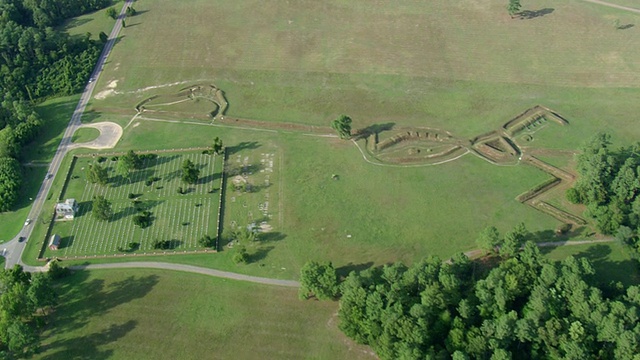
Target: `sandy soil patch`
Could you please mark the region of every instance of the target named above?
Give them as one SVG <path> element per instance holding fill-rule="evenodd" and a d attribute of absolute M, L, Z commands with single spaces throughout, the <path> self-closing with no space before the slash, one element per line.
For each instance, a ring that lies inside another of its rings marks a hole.
<path fill-rule="evenodd" d="M 101 91 L 94 96 L 94 98 L 99 100 L 104 99 L 109 96 L 116 94 L 115 88 L 117 87 L 118 80 L 113 80 L 107 85 L 107 89 Z"/>
<path fill-rule="evenodd" d="M 72 148 L 83 147 L 93 149 L 107 149 L 115 147 L 115 146 L 123 134 L 123 130 L 121 126 L 115 123 L 111 122 L 99 122 L 101 123 L 90 124 L 86 124 L 79 127 L 86 127 L 95 128 L 100 131 L 100 135 L 94 140 L 89 142 L 74 144 L 71 145 Z"/>

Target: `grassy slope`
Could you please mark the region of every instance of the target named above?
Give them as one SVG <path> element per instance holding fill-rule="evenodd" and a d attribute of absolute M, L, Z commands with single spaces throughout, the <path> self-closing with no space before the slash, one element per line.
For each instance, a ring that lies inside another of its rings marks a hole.
<path fill-rule="evenodd" d="M 335 302 L 299 301 L 295 289 L 264 286 L 185 273 L 148 270 L 136 270 L 135 275 L 125 270 L 101 271 L 79 272 L 62 282 L 60 305 L 50 321 L 56 327 L 44 333 L 41 353 L 34 358 L 47 359 L 90 358 L 95 360 L 102 359 L 273 359 L 284 358 L 307 359 L 353 359 L 368 358 L 367 349 L 353 344 L 339 332 L 334 314 L 338 310 Z"/>

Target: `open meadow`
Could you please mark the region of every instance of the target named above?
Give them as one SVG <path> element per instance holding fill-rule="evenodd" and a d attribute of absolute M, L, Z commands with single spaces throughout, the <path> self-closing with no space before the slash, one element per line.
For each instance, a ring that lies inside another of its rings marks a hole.
<path fill-rule="evenodd" d="M 35 359 L 189 359 L 370 359 L 369 348 L 355 344 L 344 336 L 337 327 L 337 302 L 299 301 L 296 289 L 260 285 L 185 273 L 138 269 L 132 274 L 131 270 L 80 271 L 60 282 L 60 305 L 49 319 L 50 328 L 44 333 L 40 352 Z"/>
<path fill-rule="evenodd" d="M 525 145 L 544 156 L 544 149 L 562 150 L 545 157 L 561 167 L 571 163 L 572 152 L 594 131 L 611 131 L 616 142 L 627 143 L 639 137 L 640 129 L 633 125 L 638 111 L 638 27 L 618 28 L 614 24 L 636 24 L 640 15 L 577 1 L 563 3 L 541 0 L 525 3 L 526 17 L 511 19 L 500 2 L 407 1 L 400 4 L 375 2 L 268 4 L 253 2 L 139 0 L 135 6 L 139 13 L 127 23 L 98 83 L 85 122 L 114 119 L 126 129 L 116 151 L 157 149 L 158 147 L 209 146 L 212 138 L 219 135 L 230 151 L 229 162 L 258 170 L 245 178 L 256 190 L 245 192 L 229 181 L 224 198 L 224 229 L 269 223 L 261 241 L 244 244 L 253 256 L 251 265 L 236 268 L 241 272 L 296 277 L 298 268 L 309 259 L 329 259 L 344 268 L 401 260 L 410 262 L 432 253 L 443 257 L 474 248 L 476 234 L 487 225 L 496 225 L 503 233 L 521 221 L 543 241 L 560 222 L 515 200 L 518 195 L 550 178 L 547 173 L 526 165 L 498 166 L 471 155 L 437 166 L 384 166 L 367 163 L 354 143 L 280 127 L 281 123 L 328 128 L 329 121 L 344 112 L 354 118 L 354 129 L 379 129 L 381 138 L 407 127 L 430 127 L 450 132 L 463 141 L 497 128 L 536 103 L 551 107 L 568 120 L 570 126 L 546 128 Z M 258 120 L 263 125 L 249 126 L 222 120 L 220 101 L 216 106 L 194 95 L 169 100 L 195 84 L 219 87 L 228 103 L 223 117 Z M 137 118 L 133 107 L 152 99 Z M 226 246 L 218 256 L 228 260 L 234 250 Z M 189 24 L 181 27 L 166 27 L 172 22 Z M 264 163 L 272 164 L 267 180 Z M 258 14 L 247 10 L 259 6 L 263 11 Z M 558 206 L 564 202 L 546 199 Z"/>

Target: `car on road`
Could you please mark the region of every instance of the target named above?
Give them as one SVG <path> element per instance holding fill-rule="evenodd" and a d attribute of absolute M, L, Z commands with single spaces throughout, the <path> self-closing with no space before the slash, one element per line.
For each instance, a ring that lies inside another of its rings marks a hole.
<path fill-rule="evenodd" d="M 53 176 L 53 174 L 50 174 L 50 173 L 46 175 L 46 178 L 47 180 L 52 178 Z"/>
<path fill-rule="evenodd" d="M 28 218 L 27 218 L 24 224 L 26 226 L 30 224 L 32 220 Z"/>
<path fill-rule="evenodd" d="M 22 236 L 18 238 L 19 242 L 23 242 L 26 238 L 23 236 Z"/>
<path fill-rule="evenodd" d="M 94 78 L 90 78 L 89 83 L 92 83 L 94 80 Z"/>

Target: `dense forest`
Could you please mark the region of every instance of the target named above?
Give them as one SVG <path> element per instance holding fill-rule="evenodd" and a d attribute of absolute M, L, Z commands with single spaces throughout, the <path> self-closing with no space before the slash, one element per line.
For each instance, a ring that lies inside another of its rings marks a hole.
<path fill-rule="evenodd" d="M 370 345 L 381 359 L 577 359 L 623 359 L 640 360 L 640 287 L 600 286 L 595 279 L 593 266 L 585 259 L 569 257 L 560 263 L 553 263 L 543 258 L 535 244 L 527 242 L 521 252 L 512 257 L 504 258 L 489 271 L 484 270 L 461 253 L 447 262 L 432 256 L 409 267 L 399 263 L 351 273 L 338 288 L 340 292 L 339 327 L 349 337 L 360 343 Z M 306 264 L 301 274 L 302 294 L 306 297 L 317 290 L 325 298 L 336 289 L 336 277 L 331 265 L 315 263 L 314 267 Z"/>
<path fill-rule="evenodd" d="M 597 134 L 582 147 L 581 152 L 577 157 L 577 168 L 580 175 L 575 187 L 567 191 L 568 200 L 575 203 L 582 203 L 587 206 L 586 215 L 594 220 L 598 230 L 605 234 L 614 234 L 620 240 L 633 249 L 633 254 L 637 257 L 640 250 L 640 245 L 638 241 L 638 231 L 640 227 L 640 143 L 636 143 L 630 146 L 612 149 L 610 134 Z"/>
<path fill-rule="evenodd" d="M 21 171 L 15 169 L 22 147 L 34 139 L 43 123 L 32 107 L 44 99 L 56 96 L 68 95 L 80 91 L 88 79 L 104 43 L 91 40 L 89 34 L 79 37 L 72 37 L 53 28 L 68 18 L 105 7 L 110 4 L 111 0 L 0 0 L 0 181 L 0 212 L 10 210 L 15 203 L 22 180 Z"/>

